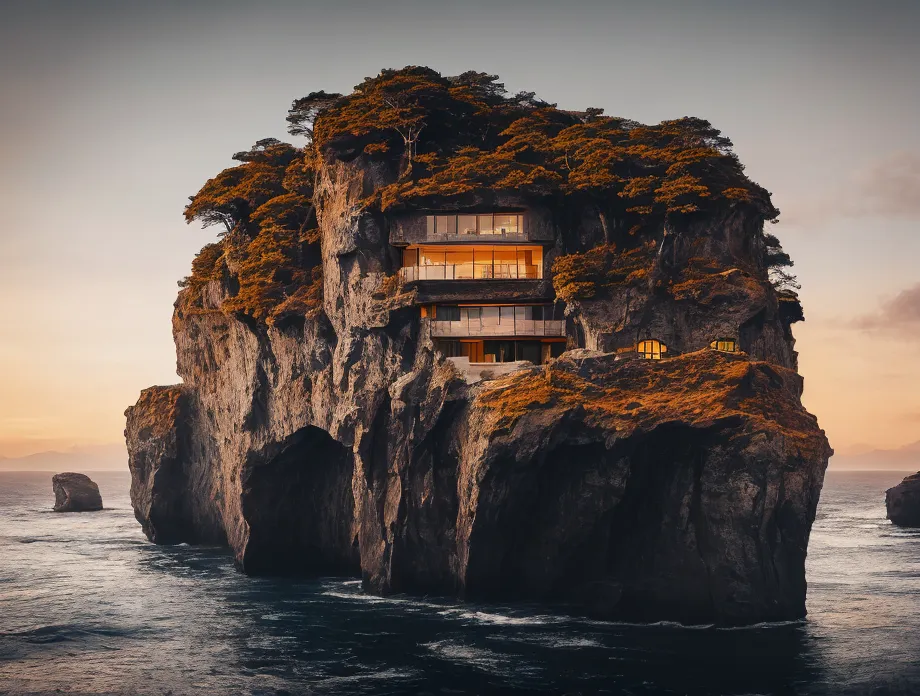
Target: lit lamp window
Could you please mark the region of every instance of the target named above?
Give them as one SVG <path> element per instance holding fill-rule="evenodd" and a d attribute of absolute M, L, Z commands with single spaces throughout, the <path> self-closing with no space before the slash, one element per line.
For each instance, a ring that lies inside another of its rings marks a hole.
<path fill-rule="evenodd" d="M 732 353 L 737 351 L 737 345 L 735 339 L 719 339 L 712 342 L 710 346 L 712 349 L 723 352 L 728 352 Z"/>
<path fill-rule="evenodd" d="M 646 359 L 659 360 L 662 358 L 663 354 L 667 352 L 667 347 L 657 339 L 647 339 L 639 342 L 636 351 Z"/>

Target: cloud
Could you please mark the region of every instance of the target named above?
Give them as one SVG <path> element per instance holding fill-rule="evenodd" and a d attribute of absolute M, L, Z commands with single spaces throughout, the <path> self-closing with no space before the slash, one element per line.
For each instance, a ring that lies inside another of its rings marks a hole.
<path fill-rule="evenodd" d="M 847 181 L 827 194 L 809 200 L 782 206 L 784 210 L 782 220 L 790 224 L 823 221 L 836 217 L 862 218 L 867 217 L 882 217 L 902 219 L 920 219 L 920 152 L 899 151 L 873 162 L 850 176 Z"/>
<path fill-rule="evenodd" d="M 902 336 L 907 339 L 920 338 L 920 282 L 898 293 L 894 298 L 883 301 L 876 311 L 858 317 L 851 322 L 852 327 L 865 331 L 875 331 Z"/>
<path fill-rule="evenodd" d="M 849 191 L 847 202 L 843 207 L 844 214 L 854 216 L 867 216 L 874 215 L 909 218 L 920 218 L 920 153 L 912 152 L 899 152 L 891 155 L 875 163 L 854 178 L 855 188 Z"/>

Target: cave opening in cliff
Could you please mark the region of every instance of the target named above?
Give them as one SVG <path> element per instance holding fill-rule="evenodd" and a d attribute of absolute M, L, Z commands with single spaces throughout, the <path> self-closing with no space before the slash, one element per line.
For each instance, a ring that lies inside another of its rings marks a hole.
<path fill-rule="evenodd" d="M 296 575 L 303 574 L 332 574 L 357 575 L 360 569 L 358 551 L 353 530 L 354 505 L 352 492 L 353 452 L 319 427 L 307 426 L 288 438 L 280 452 L 259 462 L 253 462 L 244 470 L 241 500 L 243 516 L 249 527 L 249 535 L 240 562 L 246 573 L 255 575 L 270 574 Z"/>

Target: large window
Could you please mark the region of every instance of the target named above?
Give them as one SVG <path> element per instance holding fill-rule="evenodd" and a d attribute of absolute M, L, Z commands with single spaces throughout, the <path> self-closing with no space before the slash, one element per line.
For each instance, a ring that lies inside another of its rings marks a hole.
<path fill-rule="evenodd" d="M 543 248 L 538 246 L 490 245 L 457 245 L 427 246 L 421 245 L 406 248 L 403 252 L 403 275 L 407 281 L 418 280 L 525 279 L 538 280 L 543 278 Z"/>
<path fill-rule="evenodd" d="M 521 238 L 524 230 L 524 216 L 520 213 L 487 213 L 483 214 L 466 214 L 432 215 L 427 216 L 427 230 L 429 238 L 455 238 L 460 239 L 478 236 L 514 238 Z"/>

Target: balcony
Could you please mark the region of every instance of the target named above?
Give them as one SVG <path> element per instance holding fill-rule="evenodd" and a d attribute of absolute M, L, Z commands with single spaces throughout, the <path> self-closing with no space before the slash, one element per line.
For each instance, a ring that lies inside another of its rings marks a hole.
<path fill-rule="evenodd" d="M 422 308 L 422 316 L 427 318 L 431 336 L 435 338 L 550 337 L 565 337 L 565 320 L 553 316 L 553 305 L 485 305 L 481 306 L 469 305 L 436 305 Z"/>
<path fill-rule="evenodd" d="M 452 264 L 405 266 L 400 269 L 400 276 L 404 282 L 424 281 L 483 280 L 542 280 L 542 266 L 532 265 L 506 264 L 481 264 L 477 262 Z"/>
<path fill-rule="evenodd" d="M 390 233 L 390 243 L 399 246 L 430 243 L 437 244 L 457 243 L 462 244 L 480 243 L 509 244 L 525 242 L 548 244 L 555 240 L 555 231 L 551 217 L 546 211 L 515 212 L 408 214 L 395 217 L 391 222 Z"/>
<path fill-rule="evenodd" d="M 496 323 L 486 322 L 481 319 L 477 320 L 467 320 L 453 321 L 431 320 L 429 322 L 432 337 L 440 338 L 457 337 L 565 337 L 565 321 L 554 319 L 514 319 L 510 322 Z"/>

